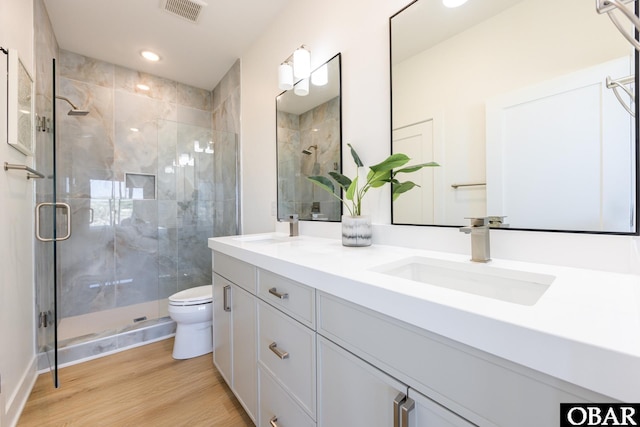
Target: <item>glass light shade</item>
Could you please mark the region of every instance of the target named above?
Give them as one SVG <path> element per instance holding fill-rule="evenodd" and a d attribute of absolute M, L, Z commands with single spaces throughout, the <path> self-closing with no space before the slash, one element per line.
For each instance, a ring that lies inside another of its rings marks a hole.
<path fill-rule="evenodd" d="M 302 46 L 294 51 L 293 56 L 293 66 L 294 76 L 299 79 L 305 79 L 309 77 L 311 72 L 310 63 L 310 51 L 306 49 L 306 47 Z"/>
<path fill-rule="evenodd" d="M 286 62 L 279 65 L 278 74 L 279 83 L 278 85 L 281 90 L 289 90 L 293 88 L 293 68 L 290 63 Z"/>
<path fill-rule="evenodd" d="M 311 78 L 311 83 L 316 86 L 323 86 L 327 84 L 328 82 L 328 71 L 327 64 L 324 64 L 319 68 L 312 73 Z"/>
<path fill-rule="evenodd" d="M 294 93 L 299 96 L 304 96 L 308 95 L 309 91 L 309 79 L 304 79 L 300 81 L 294 86 Z"/>

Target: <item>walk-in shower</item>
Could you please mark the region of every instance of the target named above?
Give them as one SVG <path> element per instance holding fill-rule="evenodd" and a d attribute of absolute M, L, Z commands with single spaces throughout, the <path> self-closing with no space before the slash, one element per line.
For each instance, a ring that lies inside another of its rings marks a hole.
<path fill-rule="evenodd" d="M 54 94 L 55 120 L 55 184 L 54 199 L 70 205 L 72 229 L 71 238 L 57 244 L 55 254 L 58 363 L 62 365 L 168 336 L 176 329 L 168 314 L 168 296 L 187 288 L 211 284 L 211 253 L 207 245 L 207 238 L 238 233 L 237 137 L 236 133 L 213 130 L 212 92 L 145 75 L 159 89 L 150 96 L 128 88 L 124 83 L 139 77 L 139 72 L 100 62 L 100 70 L 116 70 L 105 87 L 105 78 L 90 72 L 96 60 L 61 50 Z M 91 110 L 78 108 L 76 100 L 90 100 Z M 39 368 L 47 368 L 47 358 L 40 352 Z M 78 62 L 86 63 L 87 71 L 68 66 Z"/>

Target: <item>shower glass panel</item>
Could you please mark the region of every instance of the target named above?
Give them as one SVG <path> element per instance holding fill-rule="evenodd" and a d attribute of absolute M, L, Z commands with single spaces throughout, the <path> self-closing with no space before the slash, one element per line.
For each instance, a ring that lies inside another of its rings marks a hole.
<path fill-rule="evenodd" d="M 37 329 L 37 350 L 39 354 L 44 355 L 45 363 L 52 372 L 54 387 L 58 386 L 57 366 L 56 311 L 56 242 L 42 242 L 34 238 Z M 38 116 L 37 131 L 35 135 L 35 169 L 44 174 L 45 178 L 35 180 L 35 199 L 36 205 L 43 203 L 52 203 L 56 201 L 55 160 L 55 133 L 53 124 L 55 116 L 54 103 L 50 100 L 55 99 L 55 80 L 51 77 L 55 75 L 55 60 L 51 61 L 51 74 L 43 73 L 38 82 L 37 91 L 36 103 L 36 109 Z M 44 209 L 43 207 L 39 225 L 41 235 L 50 238 L 56 238 L 56 229 L 55 225 L 57 208 Z"/>
<path fill-rule="evenodd" d="M 178 291 L 211 283 L 211 258 L 207 243 L 208 237 L 238 234 L 237 134 L 211 130 L 204 127 L 164 120 L 159 122 L 159 148 L 158 170 L 160 289 L 161 298 L 165 298 Z"/>

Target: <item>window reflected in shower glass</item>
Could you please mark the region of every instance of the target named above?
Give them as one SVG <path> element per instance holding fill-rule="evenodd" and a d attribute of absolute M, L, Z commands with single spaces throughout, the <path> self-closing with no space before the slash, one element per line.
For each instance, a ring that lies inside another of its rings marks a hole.
<path fill-rule="evenodd" d="M 113 197 L 113 182 L 110 180 L 100 180 L 90 179 L 90 195 L 93 200 L 98 198 L 103 199 L 108 199 Z"/>
<path fill-rule="evenodd" d="M 88 213 L 88 220 L 90 227 L 101 227 L 108 226 L 112 225 L 113 220 L 112 219 L 113 213 L 111 208 L 112 206 L 112 199 L 91 199 L 90 203 L 90 207 Z"/>
<path fill-rule="evenodd" d="M 125 189 L 126 193 L 124 198 L 129 199 L 156 199 L 156 182 L 155 175 L 145 174 L 141 174 L 125 173 Z"/>

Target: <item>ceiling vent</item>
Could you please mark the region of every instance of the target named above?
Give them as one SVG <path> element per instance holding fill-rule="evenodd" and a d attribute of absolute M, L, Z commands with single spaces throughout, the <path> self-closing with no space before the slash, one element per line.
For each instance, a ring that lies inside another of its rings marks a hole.
<path fill-rule="evenodd" d="M 161 0 L 161 8 L 165 11 L 171 14 L 187 20 L 191 22 L 196 23 L 202 11 L 207 4 L 207 3 L 201 0 Z"/>

